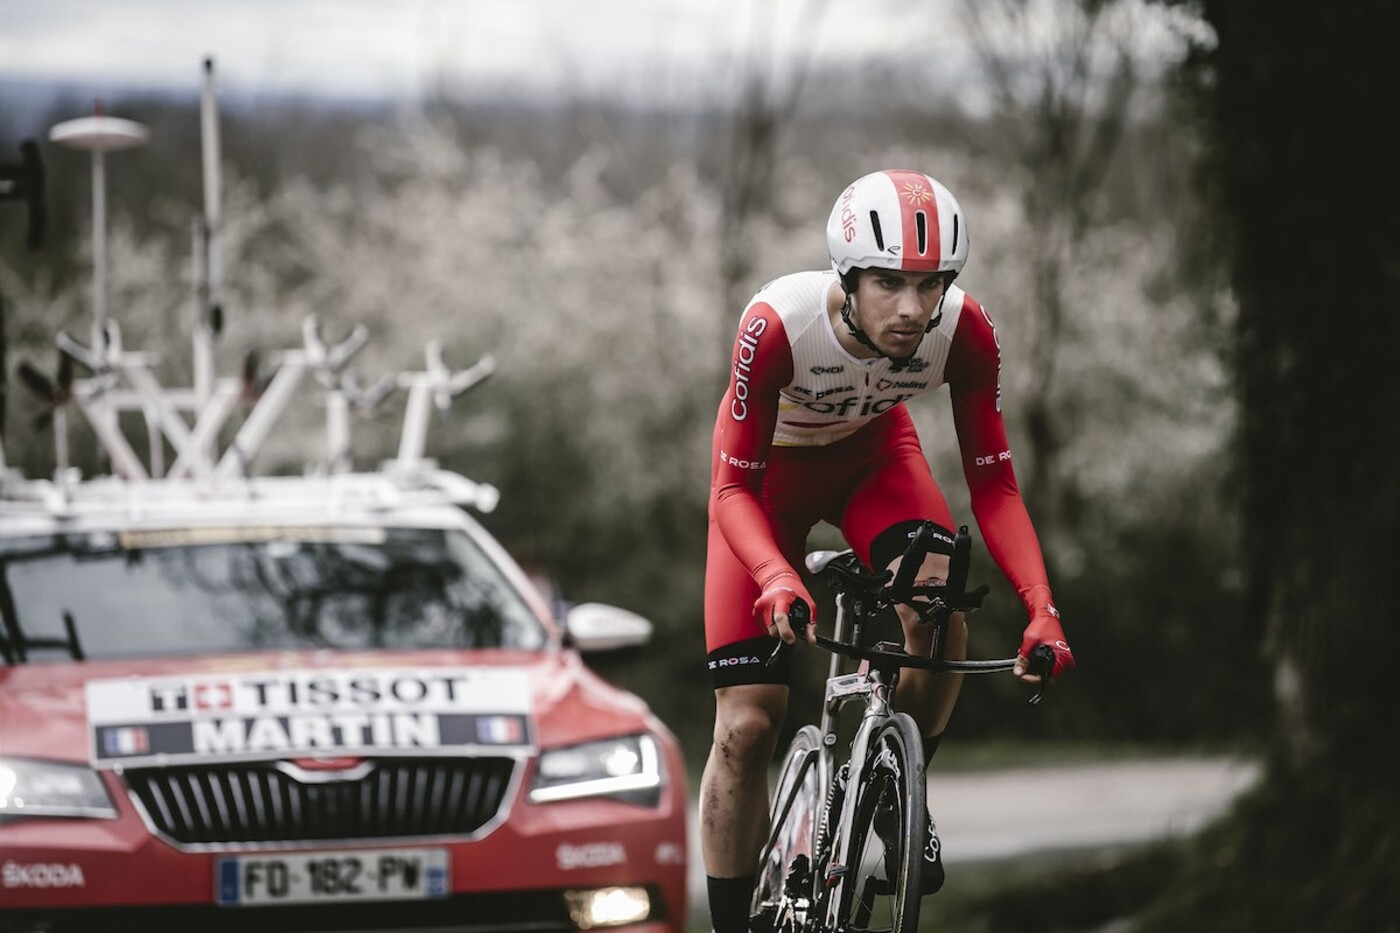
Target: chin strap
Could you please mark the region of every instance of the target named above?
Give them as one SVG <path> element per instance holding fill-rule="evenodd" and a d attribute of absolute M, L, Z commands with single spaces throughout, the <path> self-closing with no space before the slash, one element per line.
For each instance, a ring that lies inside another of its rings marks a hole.
<path fill-rule="evenodd" d="M 855 325 L 852 318 L 852 296 L 850 292 L 844 290 L 844 300 L 841 309 L 841 316 L 850 333 L 858 342 L 880 355 L 884 355 L 863 330 Z"/>
<path fill-rule="evenodd" d="M 841 309 L 841 317 L 851 335 L 860 343 L 879 355 L 891 360 L 892 372 L 899 372 L 908 367 L 917 355 L 918 347 L 907 357 L 902 358 L 890 357 L 878 348 L 864 331 L 856 326 L 852 318 L 852 296 L 850 292 L 843 289 L 844 299 Z M 946 297 L 946 290 L 944 295 L 940 297 L 939 306 L 925 330 L 925 334 L 929 333 L 941 322 L 943 314 L 943 302 Z"/>

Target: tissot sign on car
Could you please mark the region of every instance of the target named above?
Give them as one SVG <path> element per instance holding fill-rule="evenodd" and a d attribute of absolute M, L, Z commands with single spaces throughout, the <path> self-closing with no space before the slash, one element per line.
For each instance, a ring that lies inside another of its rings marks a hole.
<path fill-rule="evenodd" d="M 313 755 L 356 753 L 459 754 L 473 747 L 529 749 L 531 738 L 528 679 L 524 671 L 504 669 L 337 670 L 321 669 L 230 676 L 145 679 L 131 678 L 89 681 L 85 700 L 92 737 L 92 763 L 97 767 L 138 764 L 152 759 L 172 764 L 207 760 L 211 757 L 232 760 L 264 757 L 268 754 Z"/>

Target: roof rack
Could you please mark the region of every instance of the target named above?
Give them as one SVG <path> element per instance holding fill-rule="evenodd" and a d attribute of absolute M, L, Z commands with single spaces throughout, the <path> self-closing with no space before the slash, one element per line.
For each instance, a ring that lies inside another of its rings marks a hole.
<path fill-rule="evenodd" d="M 205 59 L 201 119 L 205 203 L 202 217 L 195 224 L 196 279 L 200 313 L 193 331 L 193 378 L 191 387 L 165 388 L 153 372 L 154 355 L 124 347 L 119 326 L 106 312 L 105 153 L 142 145 L 149 135 L 144 125 L 98 113 L 52 127 L 50 140 L 90 151 L 93 165 L 93 321 L 91 341 L 86 345 L 65 331 L 57 335 L 61 366 L 53 381 L 26 362 L 19 369 L 24 382 L 51 402 L 57 466 L 52 480 L 28 479 L 6 464 L 0 444 L 0 517 L 38 509 L 56 516 L 106 507 L 143 510 L 208 503 L 212 498 L 299 497 L 302 501 L 347 497 L 397 506 L 415 498 L 467 505 L 489 513 L 500 499 L 495 488 L 442 469 L 424 454 L 431 406 L 442 409 L 495 372 L 495 358 L 487 355 L 465 370 L 454 371 L 445 363 L 440 341 L 426 343 L 424 367 L 362 387 L 346 367 L 368 341 L 368 331 L 360 324 L 341 342 L 328 343 L 314 314 L 303 321 L 301 345 L 272 354 L 273 375 L 259 392 L 249 363 L 240 377 L 218 377 L 212 347 L 222 329 L 218 127 L 212 59 Z M 326 458 L 306 465 L 301 477 L 253 477 L 251 464 L 308 374 L 324 391 L 326 416 Z M 408 392 L 397 455 L 374 473 L 352 473 L 350 452 L 351 410 L 371 411 L 399 387 Z M 83 414 L 111 465 L 113 476 L 85 480 L 69 460 L 66 406 L 70 403 Z M 143 415 L 149 444 L 146 459 L 139 456 L 122 430 L 120 415 L 131 411 Z M 257 400 L 230 440 L 220 448 L 221 434 L 238 403 L 252 394 Z M 166 442 L 175 456 L 165 464 Z"/>

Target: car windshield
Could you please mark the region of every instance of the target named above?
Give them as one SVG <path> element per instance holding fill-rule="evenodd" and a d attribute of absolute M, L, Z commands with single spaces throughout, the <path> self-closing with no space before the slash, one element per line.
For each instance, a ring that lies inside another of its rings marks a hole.
<path fill-rule="evenodd" d="M 76 534 L 0 539 L 0 659 L 7 661 L 144 657 L 280 649 L 542 648 L 547 638 L 544 627 L 490 557 L 462 530 L 339 526 L 205 529 Z"/>

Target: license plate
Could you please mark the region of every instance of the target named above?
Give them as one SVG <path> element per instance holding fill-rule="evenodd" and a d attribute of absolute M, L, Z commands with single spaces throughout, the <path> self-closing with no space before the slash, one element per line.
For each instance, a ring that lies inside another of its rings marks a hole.
<path fill-rule="evenodd" d="M 222 857 L 216 860 L 216 884 L 218 904 L 228 906 L 248 906 L 358 901 L 413 900 L 445 897 L 450 893 L 448 851 L 440 849 L 397 849 Z"/>

